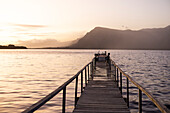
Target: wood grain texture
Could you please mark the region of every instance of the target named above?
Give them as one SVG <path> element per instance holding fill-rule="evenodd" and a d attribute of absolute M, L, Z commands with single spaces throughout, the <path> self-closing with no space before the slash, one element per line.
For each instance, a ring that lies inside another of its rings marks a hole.
<path fill-rule="evenodd" d="M 113 70 L 109 70 L 109 68 L 106 62 L 97 62 L 96 64 L 96 68 L 93 75 L 93 80 L 91 79 L 85 88 L 84 92 L 83 93 L 80 97 L 76 106 L 73 112 L 74 113 L 130 113 L 129 109 L 128 108 L 126 102 L 125 102 L 115 81 L 114 74 L 114 68 Z"/>

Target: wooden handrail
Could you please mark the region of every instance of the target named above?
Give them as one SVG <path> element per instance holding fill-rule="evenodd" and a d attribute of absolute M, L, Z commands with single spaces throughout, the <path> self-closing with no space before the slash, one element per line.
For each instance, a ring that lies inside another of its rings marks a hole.
<path fill-rule="evenodd" d="M 158 109 L 163 113 L 170 113 L 170 110 L 166 109 L 168 108 L 160 102 L 155 98 L 154 97 L 150 92 L 149 94 L 149 91 L 143 87 L 138 83 L 131 77 L 127 74 L 121 69 L 119 68 L 113 60 L 111 60 L 111 62 L 120 72 L 121 73 L 132 83 L 139 89 L 144 93 L 145 93 L 148 98 L 158 107 L 156 108 L 160 108 Z"/>
<path fill-rule="evenodd" d="M 66 98 L 65 100 L 66 94 L 66 89 L 67 85 L 69 85 L 72 81 L 76 79 L 75 92 L 75 107 L 76 105 L 78 100 L 77 96 L 78 82 L 78 78 L 80 74 L 81 76 L 81 94 L 83 91 L 83 72 L 85 69 L 85 86 L 87 83 L 87 78 L 89 79 L 90 72 L 93 73 L 95 63 L 94 62 L 95 59 L 93 57 L 92 62 L 90 62 L 86 65 L 76 74 L 63 84 L 55 90 L 31 106 L 27 109 L 22 112 L 23 113 L 31 113 L 37 110 L 38 109 L 55 96 L 61 91 L 63 90 L 63 105 L 62 112 L 65 113 L 65 104 Z M 120 74 L 120 78 L 122 79 L 121 75 L 122 76 L 123 74 L 127 79 L 127 102 L 127 106 L 129 106 L 129 88 L 129 81 L 135 85 L 139 90 L 139 100 L 142 101 L 142 92 L 146 94 L 146 95 L 159 109 L 162 113 L 168 113 L 170 112 L 163 104 L 153 97 L 153 95 L 148 92 L 150 91 L 147 90 L 139 84 L 131 77 L 127 74 L 121 69 L 118 67 L 114 61 L 110 60 L 111 62 L 115 67 L 115 71 L 117 70 L 117 74 L 116 71 L 115 73 L 117 76 L 117 81 L 120 82 L 118 81 L 123 82 L 121 81 L 123 80 L 119 80 L 118 73 L 119 70 Z M 142 103 L 139 103 L 139 113 L 143 112 L 142 111 L 142 106 L 141 108 Z M 122 83 L 120 83 L 120 90 L 122 90 Z M 88 70 L 88 74 L 86 71 Z M 116 81 L 116 77 L 115 75 L 115 79 Z M 88 69 L 86 69 L 87 66 Z M 90 65 L 90 69 L 89 67 Z"/>
<path fill-rule="evenodd" d="M 93 58 L 92 62 L 90 62 L 86 65 L 75 75 L 63 84 L 60 86 L 55 90 L 49 94 L 45 97 L 40 100 L 31 106 L 27 109 L 22 112 L 23 113 L 31 113 L 37 110 L 38 109 L 51 99 L 55 96 L 61 91 L 63 90 L 63 100 L 64 98 L 63 103 L 64 104 L 63 107 L 64 107 L 62 112 L 65 113 L 65 102 L 66 90 L 66 86 L 70 84 L 74 79 L 76 79 L 76 83 L 78 86 L 77 81 L 78 83 L 78 77 L 80 74 L 80 73 L 84 72 L 82 71 L 86 69 L 85 68 L 92 64 L 92 63 L 94 59 Z M 75 96 L 78 96 L 77 95 L 77 91 L 74 92 L 76 92 Z M 78 88 L 74 89 L 77 90 L 77 89 Z M 74 100 L 77 101 L 77 99 Z M 85 82 L 87 82 L 86 80 Z M 80 84 L 82 85 L 84 84 Z M 84 86 L 80 86 L 82 87 Z M 78 97 L 74 97 L 76 98 Z M 76 101 L 75 103 L 77 103 Z"/>

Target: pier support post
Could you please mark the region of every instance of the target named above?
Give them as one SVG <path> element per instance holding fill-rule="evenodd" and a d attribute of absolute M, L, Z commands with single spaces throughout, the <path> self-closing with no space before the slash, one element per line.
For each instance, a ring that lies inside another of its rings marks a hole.
<path fill-rule="evenodd" d="M 87 71 L 85 66 L 85 86 L 87 86 Z"/>
<path fill-rule="evenodd" d="M 81 93 L 83 93 L 83 71 L 81 71 Z"/>
<path fill-rule="evenodd" d="M 122 95 L 122 73 L 120 71 L 120 91 Z"/>
<path fill-rule="evenodd" d="M 62 113 L 65 113 L 65 109 L 66 99 L 66 87 L 64 87 L 63 92 L 63 100 L 62 109 Z"/>
<path fill-rule="evenodd" d="M 92 60 L 91 67 L 91 77 L 93 81 L 93 62 Z"/>
<path fill-rule="evenodd" d="M 117 87 L 119 87 L 119 72 L 117 67 Z"/>
<path fill-rule="evenodd" d="M 117 70 L 115 65 L 114 64 L 115 69 L 115 73 L 114 78 L 115 76 L 115 83 L 116 81 L 116 72 Z"/>
<path fill-rule="evenodd" d="M 115 77 L 116 75 L 116 66 L 114 65 Z"/>
<path fill-rule="evenodd" d="M 129 108 L 129 79 L 127 78 L 126 77 L 127 81 L 127 100 L 126 100 L 128 108 Z"/>
<path fill-rule="evenodd" d="M 111 60 L 109 58 L 109 69 L 111 72 Z"/>
<path fill-rule="evenodd" d="M 142 113 L 142 92 L 139 88 L 139 104 L 138 102 L 139 106 L 139 113 Z"/>
<path fill-rule="evenodd" d="M 91 67 L 91 76 L 93 73 L 93 62 L 92 60 Z"/>
<path fill-rule="evenodd" d="M 78 83 L 78 75 L 76 78 L 75 91 L 75 107 L 76 107 L 78 99 L 77 96 Z"/>
<path fill-rule="evenodd" d="M 89 73 L 90 75 L 89 70 L 89 63 L 88 66 L 88 82 L 89 80 Z"/>

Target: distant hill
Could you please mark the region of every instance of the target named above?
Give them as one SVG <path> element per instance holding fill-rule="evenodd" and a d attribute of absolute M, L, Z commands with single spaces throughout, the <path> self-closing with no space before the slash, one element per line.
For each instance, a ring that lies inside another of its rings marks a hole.
<path fill-rule="evenodd" d="M 71 41 L 61 42 L 55 39 L 33 39 L 29 40 L 23 41 L 18 41 L 17 45 L 25 45 L 26 47 L 34 49 L 32 48 L 37 49 L 39 48 L 40 49 L 51 49 L 60 48 L 72 45 L 73 44 L 77 43 L 78 39 Z"/>
<path fill-rule="evenodd" d="M 16 46 L 12 44 L 7 45 L 9 46 L 4 46 L 0 45 L 0 49 L 27 49 L 27 47 L 23 46 Z"/>
<path fill-rule="evenodd" d="M 136 31 L 132 30 L 119 30 L 106 28 L 98 27 L 95 28 L 89 32 L 76 43 L 66 48 L 80 48 L 99 49 L 161 49 L 170 50 L 170 26 L 166 26 L 168 27 L 162 28 L 144 29 Z"/>

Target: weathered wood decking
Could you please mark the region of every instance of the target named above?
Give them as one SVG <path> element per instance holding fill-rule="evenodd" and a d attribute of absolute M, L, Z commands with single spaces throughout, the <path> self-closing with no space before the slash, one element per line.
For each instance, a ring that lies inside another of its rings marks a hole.
<path fill-rule="evenodd" d="M 77 105 L 73 112 L 74 113 L 130 113 L 126 103 L 121 95 L 119 88 L 118 88 L 113 76 L 112 71 L 109 70 L 109 68 L 108 63 L 107 65 L 105 61 L 101 62 L 97 62 L 96 65 L 96 70 L 95 70 L 93 75 L 93 79 L 89 81 L 89 82 L 85 88 L 85 89 L 78 101 Z"/>

